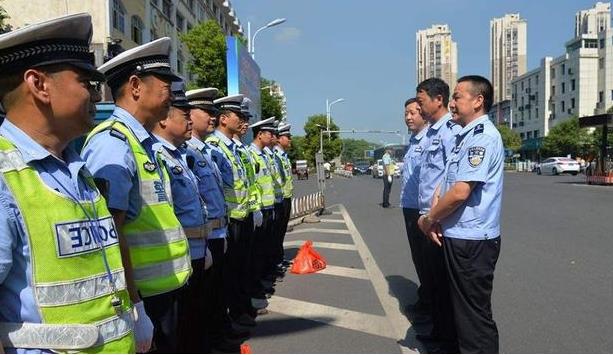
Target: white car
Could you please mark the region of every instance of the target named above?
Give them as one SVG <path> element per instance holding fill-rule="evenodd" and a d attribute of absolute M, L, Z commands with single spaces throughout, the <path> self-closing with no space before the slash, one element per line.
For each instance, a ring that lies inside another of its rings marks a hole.
<path fill-rule="evenodd" d="M 556 175 L 564 173 L 569 173 L 573 175 L 577 175 L 580 171 L 580 164 L 575 160 L 571 158 L 563 157 L 551 157 L 541 162 L 537 168 L 537 174 L 549 174 Z"/>
<path fill-rule="evenodd" d="M 378 159 L 376 163 L 374 165 L 372 169 L 372 177 L 375 178 L 382 178 L 384 174 L 384 169 L 382 159 Z M 396 177 L 400 177 L 401 173 L 402 163 L 396 163 L 396 167 L 394 175 Z"/>

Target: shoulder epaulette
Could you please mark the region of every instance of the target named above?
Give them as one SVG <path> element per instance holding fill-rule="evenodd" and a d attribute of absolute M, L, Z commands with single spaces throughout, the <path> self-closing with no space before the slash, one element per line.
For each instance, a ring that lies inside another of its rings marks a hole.
<path fill-rule="evenodd" d="M 111 128 L 109 131 L 110 136 L 117 138 L 121 140 L 126 141 L 127 139 L 126 135 L 121 132 L 115 128 Z"/>
<path fill-rule="evenodd" d="M 451 120 L 448 120 L 446 123 L 447 127 L 450 128 L 451 128 L 457 124 Z"/>
<path fill-rule="evenodd" d="M 483 124 L 479 124 L 475 126 L 473 135 L 480 134 L 484 132 L 484 126 Z"/>

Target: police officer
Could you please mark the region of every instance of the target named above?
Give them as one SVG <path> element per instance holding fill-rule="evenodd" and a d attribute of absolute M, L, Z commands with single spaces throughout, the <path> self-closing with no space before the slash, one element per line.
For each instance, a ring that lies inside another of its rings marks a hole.
<path fill-rule="evenodd" d="M 166 37 L 131 49 L 116 56 L 99 68 L 107 77 L 107 81 L 115 100 L 116 107 L 110 118 L 96 127 L 89 135 L 82 153 L 90 170 L 108 192 L 107 202 L 118 228 L 127 283 L 132 301 L 142 308 L 141 297 L 145 308 L 155 327 L 154 342 L 159 352 L 173 353 L 177 351 L 177 306 L 181 290 L 191 274 L 191 265 L 188 243 L 182 227 L 173 210 L 169 174 L 161 167 L 152 146 L 158 141 L 149 131 L 161 120 L 167 117 L 171 99 L 170 85 L 173 80 L 181 80 L 171 72 L 169 61 L 171 40 Z"/>
<path fill-rule="evenodd" d="M 420 217 L 420 227 L 444 253 L 450 285 L 459 350 L 463 353 L 497 353 L 499 349 L 497 328 L 492 316 L 491 299 L 494 271 L 500 250 L 500 218 L 503 182 L 504 149 L 500 134 L 487 115 L 493 100 L 493 88 L 488 80 L 480 76 L 472 75 L 460 78 L 455 88 L 450 107 L 455 119 L 463 128 L 456 136 L 454 147 L 450 155 L 438 201 L 427 214 Z"/>
<path fill-rule="evenodd" d="M 184 143 L 192 137 L 192 122 L 190 116 L 191 106 L 186 98 L 183 81 L 177 81 L 172 83 L 173 100 L 166 119 L 160 121 L 153 127 L 152 132 L 158 141 L 153 145 L 153 149 L 166 169 L 170 178 L 172 197 L 175 214 L 181 223 L 188 239 L 193 272 L 186 285 L 179 306 L 179 351 L 183 353 L 199 353 L 205 349 L 206 340 L 201 331 L 206 318 L 204 313 L 205 269 L 212 265 L 212 259 L 207 247 L 207 239 L 209 235 L 209 230 L 206 225 L 207 215 L 207 208 L 199 194 L 197 178 L 188 166 L 185 157 L 186 151 Z"/>
<path fill-rule="evenodd" d="M 274 148 L 274 153 L 278 158 L 283 174 L 283 184 L 282 188 L 283 194 L 283 209 L 282 220 L 280 220 L 279 228 L 279 238 L 276 245 L 277 253 L 277 258 L 276 258 L 278 269 L 284 269 L 288 267 L 290 262 L 284 259 L 284 251 L 283 244 L 291 212 L 291 202 L 293 194 L 293 181 L 291 163 L 288 156 L 287 151 L 291 146 L 291 124 L 283 124 L 278 127 L 278 133 L 277 144 Z"/>
<path fill-rule="evenodd" d="M 384 186 L 383 193 L 383 197 L 381 206 L 384 208 L 390 208 L 389 197 L 393 180 L 393 176 L 395 172 L 395 164 L 393 159 L 391 155 L 391 149 L 386 149 L 385 153 L 382 157 L 383 171 L 383 180 Z"/>
<path fill-rule="evenodd" d="M 211 159 L 211 147 L 202 141 L 215 130 L 215 117 L 218 111 L 213 103 L 218 94 L 217 88 L 205 88 L 188 91 L 186 95 L 192 108 L 190 112 L 192 123 L 192 138 L 186 142 L 186 158 L 188 166 L 194 173 L 198 179 L 199 194 L 204 201 L 207 208 L 207 226 L 211 231 L 209 235 L 207 245 L 213 259 L 213 264 L 205 273 L 204 282 L 206 286 L 204 292 L 204 298 L 199 301 L 203 304 L 205 315 L 203 324 L 204 337 L 206 341 L 203 353 L 210 353 L 213 348 L 217 349 L 222 345 L 225 315 L 227 310 L 223 296 L 223 284 L 224 256 L 227 246 L 227 215 L 221 175 L 216 163 Z"/>
<path fill-rule="evenodd" d="M 432 286 L 428 279 L 424 277 L 425 268 L 424 261 L 424 245 L 427 241 L 417 224 L 419 216 L 418 201 L 419 175 L 426 139 L 424 139 L 428 126 L 426 121 L 422 118 L 419 107 L 415 98 L 411 98 L 405 102 L 405 122 L 411 134 L 408 148 L 403 160 L 400 201 L 400 205 L 403 209 L 406 230 L 413 262 L 420 284 L 418 288 L 418 300 L 413 308 L 418 314 L 429 316 L 432 297 Z"/>
<path fill-rule="evenodd" d="M 87 132 L 92 127 L 96 103 L 101 99 L 96 86 L 105 78 L 95 67 L 93 54 L 89 50 L 92 28 L 91 15 L 82 13 L 61 17 L 30 25 L 0 36 L 0 98 L 6 113 L 6 119 L 0 128 L 0 316 L 0 348 L 10 352 L 40 352 L 73 351 L 115 353 L 135 352 L 132 307 L 126 285 L 117 236 L 117 229 L 103 199 L 83 161 L 69 142 Z M 152 330 L 140 327 L 138 351 L 148 351 Z M 139 312 L 138 317 L 147 318 L 145 314 Z"/>
<path fill-rule="evenodd" d="M 444 171 L 455 142 L 455 135 L 461 129 L 453 120 L 447 108 L 449 97 L 449 86 L 439 78 L 430 78 L 420 83 L 417 87 L 416 98 L 423 116 L 430 124 L 425 136 L 424 146 L 425 150 L 420 169 L 418 196 L 418 206 L 420 214 L 427 214 L 432 206 L 435 189 L 442 182 Z M 453 352 L 457 351 L 456 337 L 448 285 L 444 280 L 446 275 L 445 264 L 442 250 L 431 243 L 425 243 L 426 272 L 424 277 L 432 282 L 434 297 L 432 301 L 432 320 L 433 326 L 430 334 L 417 334 L 417 339 L 431 346 L 431 350 L 438 347 L 440 351 Z"/>
<path fill-rule="evenodd" d="M 206 137 L 206 141 L 212 148 L 211 152 L 213 160 L 219 168 L 223 183 L 224 195 L 229 214 L 228 237 L 228 246 L 224 268 L 224 293 L 228 308 L 228 316 L 234 325 L 251 327 L 255 326 L 255 319 L 249 315 L 251 308 L 250 296 L 243 285 L 248 285 L 249 265 L 249 246 L 254 224 L 249 212 L 249 184 L 245 167 L 239 154 L 237 145 L 233 139 L 234 134 L 238 134 L 243 120 L 241 106 L 243 99 L 243 95 L 233 95 L 221 98 L 214 101 L 218 111 L 216 131 Z"/>
<path fill-rule="evenodd" d="M 258 189 L 261 197 L 263 220 L 261 227 L 256 229 L 255 240 L 253 246 L 252 262 L 254 270 L 253 287 L 258 292 L 252 296 L 252 306 L 256 309 L 263 309 L 267 307 L 268 303 L 266 299 L 265 292 L 261 281 L 266 275 L 268 264 L 268 258 L 269 252 L 274 246 L 272 235 L 273 229 L 275 194 L 273 184 L 272 169 L 271 164 L 273 163 L 264 151 L 264 148 L 270 145 L 275 130 L 274 117 L 257 122 L 251 125 L 254 139 L 249 148 L 249 152 L 253 161 L 259 167 L 256 170 L 255 185 Z"/>

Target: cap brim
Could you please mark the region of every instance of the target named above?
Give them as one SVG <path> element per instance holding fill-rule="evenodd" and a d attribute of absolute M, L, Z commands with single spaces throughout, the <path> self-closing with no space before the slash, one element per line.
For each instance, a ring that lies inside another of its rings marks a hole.
<path fill-rule="evenodd" d="M 99 71 L 98 71 L 94 65 L 81 61 L 71 61 L 73 62 L 69 62 L 65 63 L 68 64 L 91 75 L 92 75 L 92 80 L 94 81 L 98 81 L 102 82 L 106 81 L 106 76 Z"/>
<path fill-rule="evenodd" d="M 179 81 L 183 80 L 183 79 L 172 72 L 167 70 L 159 69 L 151 69 L 153 70 L 148 70 L 143 73 L 144 74 L 150 74 L 162 77 L 171 81 Z"/>
<path fill-rule="evenodd" d="M 195 107 L 196 106 L 190 105 L 188 101 L 177 101 L 171 103 L 171 106 L 179 108 L 191 109 Z"/>

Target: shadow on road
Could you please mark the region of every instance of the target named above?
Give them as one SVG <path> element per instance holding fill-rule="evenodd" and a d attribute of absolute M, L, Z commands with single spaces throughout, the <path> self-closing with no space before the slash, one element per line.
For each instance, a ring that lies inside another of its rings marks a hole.
<path fill-rule="evenodd" d="M 334 319 L 322 317 L 317 319 L 317 321 L 298 318 L 268 319 L 258 319 L 258 325 L 251 337 L 254 338 L 268 337 L 291 333 L 301 332 L 323 327 Z"/>
<path fill-rule="evenodd" d="M 424 353 L 427 350 L 421 342 L 417 341 L 416 334 L 425 334 L 430 332 L 430 327 L 428 323 L 424 324 L 423 320 L 418 318 L 414 311 L 411 310 L 408 306 L 414 304 L 417 300 L 417 291 L 418 285 L 411 280 L 401 275 L 390 275 L 385 277 L 387 282 L 388 282 L 389 294 L 399 300 L 399 307 L 398 312 L 402 313 L 411 323 L 413 325 L 407 329 L 404 338 L 399 340 L 398 343 L 403 346 L 413 349 L 418 349 L 420 353 Z"/>

